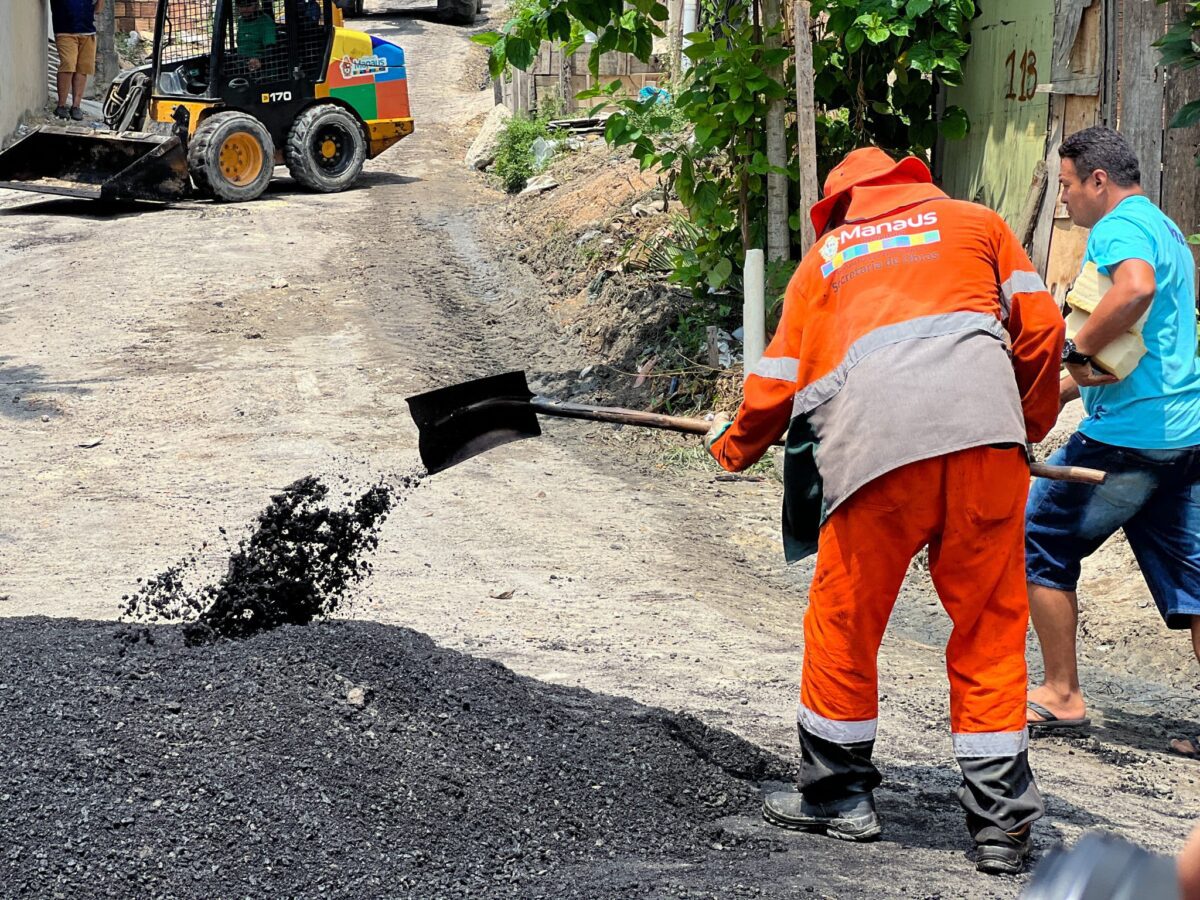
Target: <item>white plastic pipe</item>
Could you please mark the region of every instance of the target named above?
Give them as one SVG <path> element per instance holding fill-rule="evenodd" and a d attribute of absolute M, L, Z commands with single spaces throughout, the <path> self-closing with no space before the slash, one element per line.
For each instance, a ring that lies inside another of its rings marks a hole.
<path fill-rule="evenodd" d="M 751 249 L 746 252 L 743 277 L 744 290 L 743 329 L 744 378 L 756 368 L 765 348 L 765 263 L 763 249 Z"/>
<path fill-rule="evenodd" d="M 697 30 L 697 18 L 698 0 L 684 0 L 682 18 L 682 35 L 687 35 L 693 33 Z M 687 72 L 691 67 L 691 61 L 684 53 L 680 60 L 682 69 Z M 685 36 L 682 42 L 682 48 L 688 47 L 691 43 Z"/>

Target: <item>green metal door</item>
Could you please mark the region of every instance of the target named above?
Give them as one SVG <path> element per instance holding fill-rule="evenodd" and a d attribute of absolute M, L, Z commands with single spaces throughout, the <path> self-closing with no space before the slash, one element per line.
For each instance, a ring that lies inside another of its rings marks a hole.
<path fill-rule="evenodd" d="M 1036 92 L 1037 83 L 1050 81 L 1055 4 L 1046 0 L 1007 0 L 982 4 L 982 14 L 972 23 L 971 50 L 964 66 L 963 86 L 949 89 L 946 102 L 964 107 L 971 120 L 970 133 L 963 140 L 945 142 L 943 186 L 953 197 L 981 202 L 999 212 L 1012 227 L 1025 201 L 1036 164 L 1045 158 L 1050 95 Z M 1050 172 L 1052 184 L 1058 173 Z"/>

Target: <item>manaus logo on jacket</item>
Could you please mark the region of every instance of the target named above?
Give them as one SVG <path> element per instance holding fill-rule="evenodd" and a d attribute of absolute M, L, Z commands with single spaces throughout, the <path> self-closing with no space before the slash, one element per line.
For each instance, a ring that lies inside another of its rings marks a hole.
<path fill-rule="evenodd" d="M 929 226 L 936 226 L 938 221 L 937 213 L 932 210 L 885 222 L 875 223 L 862 223 L 844 226 L 835 234 L 830 236 L 820 248 L 820 253 L 825 262 L 821 268 L 822 275 L 827 278 L 842 266 L 858 258 L 883 251 L 940 242 L 940 231 Z"/>
<path fill-rule="evenodd" d="M 852 227 L 845 226 L 836 235 L 838 242 L 843 245 L 852 241 L 862 239 L 870 239 L 895 233 L 902 233 L 911 228 L 919 228 L 935 225 L 938 220 L 936 211 L 928 211 L 923 213 L 917 214 L 887 222 L 870 224 L 857 224 Z"/>

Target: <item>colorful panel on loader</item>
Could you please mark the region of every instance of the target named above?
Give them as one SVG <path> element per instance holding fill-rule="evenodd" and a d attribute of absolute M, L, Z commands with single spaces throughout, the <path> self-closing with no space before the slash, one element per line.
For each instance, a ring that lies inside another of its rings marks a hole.
<path fill-rule="evenodd" d="M 316 86 L 317 97 L 332 97 L 343 101 L 357 112 L 365 122 L 410 118 L 404 52 L 402 48 L 386 40 L 364 33 L 336 28 L 326 81 Z"/>

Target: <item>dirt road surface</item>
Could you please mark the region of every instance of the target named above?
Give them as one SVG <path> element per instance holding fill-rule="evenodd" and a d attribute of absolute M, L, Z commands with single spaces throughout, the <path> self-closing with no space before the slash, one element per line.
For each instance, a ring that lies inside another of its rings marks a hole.
<path fill-rule="evenodd" d="M 5 436 L 0 446 L 0 616 L 7 666 L 0 710 L 25 708 L 54 672 L 78 671 L 55 657 L 56 646 L 92 653 L 68 626 L 25 616 L 111 621 L 137 578 L 151 575 L 208 540 L 203 564 L 220 565 L 218 529 L 248 523 L 273 491 L 304 475 L 337 472 L 363 480 L 416 467 L 416 434 L 402 398 L 422 390 L 509 368 L 526 369 L 536 389 L 570 397 L 591 358 L 547 323 L 539 282 L 507 252 L 496 223 L 506 198 L 461 164 L 471 127 L 492 105 L 482 52 L 458 29 L 377 6 L 362 26 L 406 46 L 416 134 L 371 164 L 357 189 L 332 197 L 302 193 L 281 170 L 268 196 L 251 204 L 102 209 L 85 202 L 0 191 L 0 418 Z M 778 486 L 770 481 L 728 481 L 654 466 L 654 445 L 606 427 L 547 422 L 542 440 L 502 448 L 427 480 L 385 526 L 373 578 L 350 617 L 421 632 L 449 651 L 492 660 L 545 684 L 690 714 L 787 760 L 794 759 L 794 717 L 807 567 L 784 571 L 777 544 Z M 926 580 L 916 571 L 904 591 L 881 657 L 880 804 L 886 839 L 864 848 L 774 831 L 745 809 L 723 822 L 729 842 L 766 840 L 761 855 L 721 857 L 719 846 L 669 865 L 621 856 L 622 878 L 640 870 L 643 895 L 1014 897 L 1023 881 L 976 875 L 953 793 L 958 777 L 951 753 L 942 647 L 949 629 Z M 1049 810 L 1034 832 L 1039 852 L 1094 827 L 1116 830 L 1162 852 L 1178 849 L 1200 809 L 1200 767 L 1164 753 L 1167 737 L 1192 729 L 1198 676 L 1175 638 L 1146 618 L 1151 636 L 1170 648 L 1129 662 L 1117 644 L 1088 652 L 1086 677 L 1099 726 L 1087 737 L 1036 740 L 1031 755 Z M 485 803 L 489 785 L 480 777 L 461 788 Z M 423 896 L 418 882 L 403 889 L 378 887 L 380 894 Z M 31 872 L 10 852 L 0 870 Z M 171 679 L 169 658 L 158 657 L 156 678 Z M 62 642 L 30 636 L 64 628 Z M 55 834 L 69 846 L 78 822 Z"/>

